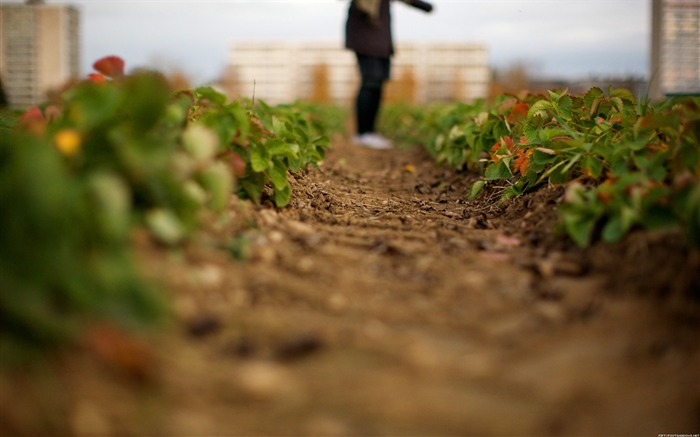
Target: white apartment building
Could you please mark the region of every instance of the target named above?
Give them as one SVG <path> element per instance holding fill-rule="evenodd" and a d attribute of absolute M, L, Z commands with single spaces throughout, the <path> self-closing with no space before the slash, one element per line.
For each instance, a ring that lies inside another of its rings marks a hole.
<path fill-rule="evenodd" d="M 338 43 L 318 42 L 297 43 L 279 42 L 251 43 L 234 43 L 229 50 L 227 74 L 223 79 L 226 89 L 233 89 L 238 96 L 260 98 L 272 104 L 310 98 L 319 79 L 317 71 L 323 67 L 325 84 L 331 101 L 338 104 L 349 104 L 354 98 L 359 80 L 355 55 Z M 420 103 L 455 100 L 468 101 L 487 96 L 490 79 L 490 70 L 485 46 L 475 44 L 398 44 L 392 64 L 392 81 L 410 80 L 413 95 L 408 99 Z"/>
<path fill-rule="evenodd" d="M 64 5 L 48 5 L 37 1 L 30 4 L 3 4 L 0 8 L 0 77 L 10 105 L 19 108 L 36 105 L 46 100 L 48 92 L 57 88 L 79 75 L 80 63 L 80 15 L 78 10 L 73 7 Z"/>
<path fill-rule="evenodd" d="M 652 0 L 652 35 L 651 66 L 652 96 L 658 98 L 665 95 L 680 94 L 687 94 L 700 95 L 700 0 Z"/>

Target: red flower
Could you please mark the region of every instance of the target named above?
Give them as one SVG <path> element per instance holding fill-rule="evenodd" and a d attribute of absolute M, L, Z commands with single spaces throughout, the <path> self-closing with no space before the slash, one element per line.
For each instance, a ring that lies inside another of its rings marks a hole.
<path fill-rule="evenodd" d="M 93 68 L 107 77 L 116 78 L 124 76 L 124 61 L 120 57 L 114 56 L 108 56 L 100 59 L 93 64 Z"/>

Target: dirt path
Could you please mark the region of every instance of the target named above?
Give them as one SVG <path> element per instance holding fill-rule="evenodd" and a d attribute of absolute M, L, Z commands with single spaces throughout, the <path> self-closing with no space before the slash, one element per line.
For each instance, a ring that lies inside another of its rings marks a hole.
<path fill-rule="evenodd" d="M 465 202 L 469 177 L 436 168 L 418 151 L 375 151 L 353 148 L 339 140 L 320 169 L 296 177 L 293 204 L 281 211 L 234 202 L 235 222 L 255 225 L 248 232 L 248 261 L 237 261 L 218 247 L 232 235 L 230 225 L 221 227 L 188 250 L 169 255 L 144 247 L 148 270 L 163 272 L 172 289 L 175 312 L 173 328 L 157 339 L 155 367 L 147 384 L 117 374 L 105 379 L 102 363 L 82 357 L 68 363 L 69 405 L 65 424 L 77 434 L 190 436 L 285 435 L 647 435 L 700 431 L 700 311 L 692 291 L 700 285 L 698 256 L 681 248 L 675 235 L 641 235 L 624 244 L 579 251 L 551 233 L 560 189 L 545 189 L 502 207 L 487 197 L 479 202 Z"/>

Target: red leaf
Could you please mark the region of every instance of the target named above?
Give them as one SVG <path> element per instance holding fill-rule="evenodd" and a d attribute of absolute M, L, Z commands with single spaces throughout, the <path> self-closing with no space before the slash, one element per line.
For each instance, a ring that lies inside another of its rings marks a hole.
<path fill-rule="evenodd" d="M 93 68 L 107 77 L 116 78 L 124 76 L 124 61 L 120 57 L 114 56 L 108 56 L 98 60 L 93 64 Z"/>
<path fill-rule="evenodd" d="M 504 136 L 502 139 L 504 144 L 509 152 L 513 152 L 515 148 L 515 145 L 513 139 L 509 136 Z"/>
<path fill-rule="evenodd" d="M 102 361 L 116 370 L 141 380 L 149 379 L 153 373 L 155 361 L 153 354 L 146 343 L 137 339 L 125 331 L 111 324 L 103 323 L 92 327 L 88 332 L 86 340 L 89 350 Z"/>
<path fill-rule="evenodd" d="M 25 111 L 21 117 L 19 122 L 20 126 L 37 135 L 41 135 L 45 130 L 48 124 L 48 122 L 40 108 L 36 107 L 32 107 Z"/>
<path fill-rule="evenodd" d="M 25 111 L 21 118 L 22 123 L 33 122 L 42 122 L 46 121 L 46 120 L 40 108 L 36 107 L 31 107 Z"/>
<path fill-rule="evenodd" d="M 241 178 L 245 176 L 246 164 L 242 157 L 237 153 L 229 150 L 223 153 L 220 157 L 225 160 L 236 177 Z"/>
<path fill-rule="evenodd" d="M 514 169 L 522 175 L 524 175 L 526 171 L 529 164 L 529 155 L 528 151 L 522 151 L 518 156 L 514 164 Z"/>
<path fill-rule="evenodd" d="M 507 118 L 508 123 L 512 125 L 517 124 L 525 120 L 527 116 L 529 109 L 529 105 L 525 102 L 520 102 L 514 106 Z"/>

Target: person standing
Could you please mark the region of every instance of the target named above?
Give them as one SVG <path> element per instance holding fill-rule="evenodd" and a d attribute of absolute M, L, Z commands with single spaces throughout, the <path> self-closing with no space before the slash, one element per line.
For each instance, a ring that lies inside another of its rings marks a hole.
<path fill-rule="evenodd" d="M 356 53 L 361 80 L 356 99 L 355 111 L 357 127 L 357 133 L 353 138 L 354 144 L 375 149 L 388 149 L 392 147 L 391 141 L 378 134 L 375 129 L 376 118 L 380 107 L 384 83 L 391 77 L 391 57 L 394 53 L 394 49 L 391 25 L 391 19 L 390 0 L 352 0 L 349 7 L 345 34 L 346 38 L 345 47 Z M 405 3 L 427 12 L 432 12 L 432 5 L 421 0 L 400 0 Z"/>

